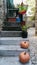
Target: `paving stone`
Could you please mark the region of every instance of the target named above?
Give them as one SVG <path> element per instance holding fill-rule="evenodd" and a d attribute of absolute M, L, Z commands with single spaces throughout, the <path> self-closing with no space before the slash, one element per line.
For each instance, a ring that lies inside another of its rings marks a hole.
<path fill-rule="evenodd" d="M 21 37 L 1 37 L 0 40 L 0 45 L 20 45 L 20 42 L 23 41 L 29 41 L 29 39 L 28 38 L 24 39 Z M 1 33 L 1 32 L 0 31 L 0 33 Z"/>

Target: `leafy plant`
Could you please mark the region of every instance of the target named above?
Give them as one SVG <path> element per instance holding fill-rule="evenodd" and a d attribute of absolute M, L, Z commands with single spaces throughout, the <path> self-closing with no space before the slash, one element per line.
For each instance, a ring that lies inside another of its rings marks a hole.
<path fill-rule="evenodd" d="M 23 26 L 22 27 L 22 31 L 27 31 L 27 26 L 25 25 Z"/>
<path fill-rule="evenodd" d="M 31 27 L 31 25 L 23 25 L 22 27 L 22 31 L 27 31 L 27 29 Z"/>

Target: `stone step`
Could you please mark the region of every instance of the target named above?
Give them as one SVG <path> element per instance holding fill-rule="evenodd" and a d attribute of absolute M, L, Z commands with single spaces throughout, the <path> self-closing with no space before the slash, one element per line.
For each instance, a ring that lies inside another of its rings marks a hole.
<path fill-rule="evenodd" d="M 23 31 L 1 31 L 0 33 L 1 37 L 21 37 L 21 32 Z"/>
<path fill-rule="evenodd" d="M 24 51 L 29 52 L 31 50 L 27 49 L 23 49 L 19 47 L 21 46 L 15 45 L 0 45 L 0 56 L 17 56 L 22 52 Z"/>
<path fill-rule="evenodd" d="M 0 60 L 0 65 L 32 65 L 31 60 L 28 62 L 24 64 L 20 63 L 19 61 L 19 57 L 1 57 Z"/>
<path fill-rule="evenodd" d="M 16 27 L 18 26 L 14 27 L 8 27 L 6 26 L 1 28 L 3 29 L 1 30 L 6 31 L 21 31 L 21 27 Z"/>
<path fill-rule="evenodd" d="M 7 22 L 9 21 L 3 23 L 4 28 L 5 27 L 20 27 L 22 25 L 20 23 L 12 22 Z"/>
<path fill-rule="evenodd" d="M 0 45 L 20 45 L 21 41 L 29 41 L 29 39 L 28 38 L 16 37 L 1 37 L 0 40 Z"/>
<path fill-rule="evenodd" d="M 3 22 L 3 26 L 2 27 L 3 29 L 1 30 L 5 30 L 8 31 L 6 30 L 11 31 L 17 31 L 15 30 L 20 31 L 21 29 L 21 24 L 19 23 L 14 22 L 10 22 L 6 21 L 7 22 Z"/>

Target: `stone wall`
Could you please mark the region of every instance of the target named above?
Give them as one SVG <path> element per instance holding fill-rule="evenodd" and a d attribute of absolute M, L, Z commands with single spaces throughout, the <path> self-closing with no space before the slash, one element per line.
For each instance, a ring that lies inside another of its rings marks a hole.
<path fill-rule="evenodd" d="M 1 27 L 3 23 L 4 15 L 3 16 L 4 12 L 3 1 L 4 0 L 0 0 L 0 28 L 3 28 Z"/>
<path fill-rule="evenodd" d="M 35 19 L 35 33 L 37 36 L 37 0 L 36 1 L 36 8 Z"/>
<path fill-rule="evenodd" d="M 29 27 L 33 27 L 35 24 L 35 20 L 32 20 L 30 19 L 34 16 L 27 16 L 27 21 L 26 22 L 28 23 L 26 23 Z"/>

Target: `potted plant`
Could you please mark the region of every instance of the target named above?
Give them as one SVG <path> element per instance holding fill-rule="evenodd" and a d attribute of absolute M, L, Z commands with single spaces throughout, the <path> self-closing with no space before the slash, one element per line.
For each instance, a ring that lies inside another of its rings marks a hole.
<path fill-rule="evenodd" d="M 25 25 L 23 25 L 22 28 L 22 36 L 23 38 L 27 38 L 28 35 L 27 28 L 29 28 Z"/>

